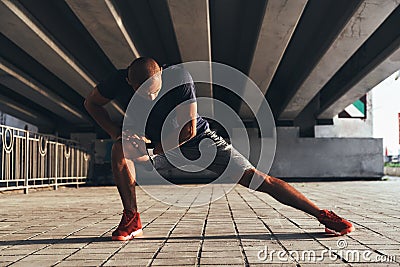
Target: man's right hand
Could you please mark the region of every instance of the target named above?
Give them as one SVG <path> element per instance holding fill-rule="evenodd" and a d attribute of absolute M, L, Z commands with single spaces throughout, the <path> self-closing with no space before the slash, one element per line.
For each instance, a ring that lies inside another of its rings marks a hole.
<path fill-rule="evenodd" d="M 133 147 L 137 149 L 141 154 L 146 155 L 147 155 L 146 143 L 148 143 L 151 141 L 145 137 L 145 136 L 130 132 L 129 130 L 122 132 L 122 139 Z"/>
<path fill-rule="evenodd" d="M 139 163 L 142 162 L 147 162 L 151 159 L 150 158 L 147 151 L 145 143 L 144 138 L 135 134 L 133 135 L 127 136 L 123 136 L 124 142 L 124 153 L 125 157 Z"/>

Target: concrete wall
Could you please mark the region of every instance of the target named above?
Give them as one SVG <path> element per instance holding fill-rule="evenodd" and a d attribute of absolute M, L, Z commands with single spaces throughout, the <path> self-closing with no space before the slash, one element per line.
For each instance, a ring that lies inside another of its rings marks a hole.
<path fill-rule="evenodd" d="M 392 176 L 396 176 L 400 177 L 400 168 L 398 167 L 384 167 L 384 174 L 387 175 Z"/>
<path fill-rule="evenodd" d="M 350 138 L 356 137 L 358 138 L 373 137 L 373 107 L 372 94 L 368 93 L 367 96 L 367 115 L 366 119 L 354 118 L 339 118 L 336 115 L 333 119 L 333 125 L 319 125 L 315 126 L 315 136 L 318 137 L 352 137 Z"/>
<path fill-rule="evenodd" d="M 290 178 L 342 179 L 379 178 L 383 176 L 382 139 L 370 138 L 339 138 L 335 137 L 323 138 L 299 138 L 299 130 L 295 127 L 277 127 L 277 142 L 274 160 L 270 169 L 268 165 L 261 162 L 258 166 L 259 169 L 272 175 L 277 177 Z M 258 153 L 254 148 L 260 145 L 260 140 L 257 134 L 254 134 L 252 130 L 248 129 L 252 152 L 250 155 L 250 160 L 256 167 Z M 241 146 L 240 136 L 234 132 L 233 138 L 238 145 L 235 147 L 242 153 L 246 154 L 245 145 Z"/>
<path fill-rule="evenodd" d="M 311 179 L 325 180 L 332 179 L 380 179 L 383 175 L 382 139 L 366 138 L 299 138 L 299 132 L 297 127 L 277 127 L 277 140 L 276 153 L 269 174 L 280 178 Z M 203 182 L 209 182 L 215 175 L 209 171 L 205 171 L 195 174 L 188 174 L 175 169 L 162 171 L 162 174 L 178 183 Z M 236 148 L 244 154 L 248 153 L 245 142 L 238 132 L 234 130 L 232 138 L 234 143 L 236 143 Z M 257 147 L 261 144 L 256 129 L 248 129 L 248 133 L 250 140 L 250 149 L 257 152 Z M 250 160 L 255 166 L 258 158 L 258 153 L 250 153 Z M 150 173 L 144 171 L 139 168 L 138 173 L 142 178 L 147 177 Z M 259 169 L 263 171 L 267 171 L 268 165 L 260 163 Z"/>
<path fill-rule="evenodd" d="M 366 138 L 298 138 L 298 128 L 277 127 L 277 134 L 278 138 L 276 155 L 271 169 L 269 174 L 280 177 L 330 178 L 380 178 L 383 174 L 382 139 Z"/>

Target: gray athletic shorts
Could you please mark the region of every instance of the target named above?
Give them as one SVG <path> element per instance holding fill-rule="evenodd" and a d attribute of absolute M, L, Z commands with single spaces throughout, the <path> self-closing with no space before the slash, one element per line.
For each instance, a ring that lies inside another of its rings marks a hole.
<path fill-rule="evenodd" d="M 229 172 L 225 172 L 225 174 L 242 173 L 247 170 L 255 167 L 241 154 L 231 145 L 213 131 L 207 130 L 203 135 L 200 142 L 201 154 L 198 146 L 186 146 L 184 145 L 180 147 L 166 152 L 166 154 L 159 154 L 151 156 L 153 165 L 156 170 L 159 170 L 179 167 L 179 168 L 187 166 L 189 161 L 191 166 L 186 167 L 191 172 L 200 171 L 206 169 L 220 175 L 224 173 L 229 163 Z M 212 162 L 209 161 L 213 158 Z M 180 154 L 178 149 L 180 149 Z"/>

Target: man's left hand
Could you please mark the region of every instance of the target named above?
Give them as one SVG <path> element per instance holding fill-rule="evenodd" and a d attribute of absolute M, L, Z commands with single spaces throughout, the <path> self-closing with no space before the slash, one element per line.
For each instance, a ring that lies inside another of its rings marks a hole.
<path fill-rule="evenodd" d="M 155 155 L 160 154 L 164 152 L 162 147 L 161 143 L 157 143 L 157 144 L 153 150 L 153 154 Z"/>

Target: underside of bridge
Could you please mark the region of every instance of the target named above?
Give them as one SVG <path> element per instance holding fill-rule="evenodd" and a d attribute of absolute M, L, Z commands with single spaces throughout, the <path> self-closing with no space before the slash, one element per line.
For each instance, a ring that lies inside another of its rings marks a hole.
<path fill-rule="evenodd" d="M 398 0 L 262 0 L 258 1 L 234 0 L 166 0 L 134 1 L 112 0 L 73 0 L 40 2 L 33 0 L 1 0 L 0 5 L 0 46 L 1 50 L 0 67 L 0 110 L 38 126 L 41 132 L 56 133 L 66 136 L 74 132 L 96 132 L 100 138 L 107 135 L 92 120 L 83 107 L 84 98 L 95 85 L 115 69 L 124 68 L 134 59 L 140 56 L 151 56 L 161 64 L 171 64 L 196 60 L 220 62 L 235 67 L 253 79 L 265 96 L 272 109 L 277 125 L 298 126 L 302 136 L 313 136 L 315 125 L 332 123 L 332 118 L 395 71 L 400 69 L 400 9 Z M 220 87 L 200 84 L 197 89 L 199 96 L 213 97 L 230 105 L 246 123 L 252 125 L 255 116 L 236 95 Z M 123 115 L 118 98 L 106 106 L 114 120 L 121 120 Z"/>

